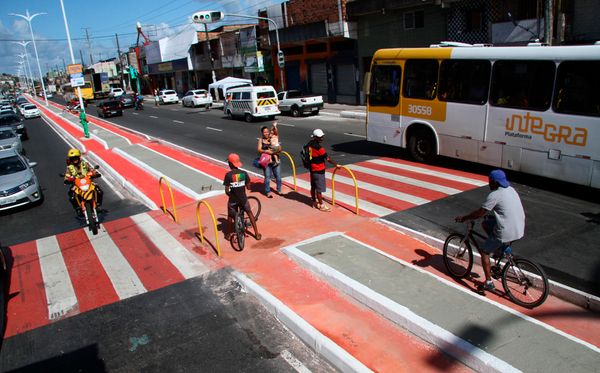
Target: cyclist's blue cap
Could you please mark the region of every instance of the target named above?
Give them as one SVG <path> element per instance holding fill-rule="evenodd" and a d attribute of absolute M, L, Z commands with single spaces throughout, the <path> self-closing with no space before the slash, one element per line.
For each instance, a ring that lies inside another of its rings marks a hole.
<path fill-rule="evenodd" d="M 489 175 L 489 179 L 497 183 L 502 187 L 505 188 L 509 186 L 510 185 L 508 181 L 504 172 L 505 171 L 499 170 L 501 169 L 497 169 L 492 171 Z"/>

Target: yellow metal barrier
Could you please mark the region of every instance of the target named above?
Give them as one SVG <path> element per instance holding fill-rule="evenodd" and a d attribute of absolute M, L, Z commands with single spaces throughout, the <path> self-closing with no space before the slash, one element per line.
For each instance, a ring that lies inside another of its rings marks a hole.
<path fill-rule="evenodd" d="M 178 222 L 177 212 L 173 193 L 172 189 L 168 180 L 163 176 L 161 176 L 159 180 L 159 189 L 162 202 L 162 207 L 163 211 L 166 215 L 167 212 L 171 213 L 167 209 L 165 205 L 165 201 L 162 186 L 163 179 L 166 184 L 168 188 L 170 195 L 173 209 L 173 213 L 171 214 L 175 221 L 176 222 Z"/>
<path fill-rule="evenodd" d="M 292 166 L 293 175 L 294 191 L 298 190 L 297 189 L 296 180 L 296 169 L 295 164 L 292 157 L 291 158 L 290 154 L 284 151 L 282 151 L 279 153 L 286 155 L 290 161 Z"/>
<path fill-rule="evenodd" d="M 339 166 L 339 168 L 335 168 L 332 175 L 332 205 L 335 205 L 335 176 L 337 172 L 338 169 L 344 169 L 349 173 L 352 178 L 354 182 L 355 190 L 355 197 L 356 213 L 358 216 L 359 212 L 359 206 L 358 191 L 358 187 L 357 182 L 355 176 L 351 170 L 348 167 L 344 166 Z"/>
<path fill-rule="evenodd" d="M 204 200 L 200 200 L 197 204 L 196 208 L 196 212 L 197 220 L 200 236 L 201 241 L 204 245 L 204 237 L 203 232 L 200 215 L 200 207 L 204 204 L 207 208 L 212 218 L 214 228 L 215 232 L 215 238 L 217 251 L 217 255 L 221 257 L 220 245 L 218 237 L 217 224 L 215 216 L 211 207 L 209 203 Z"/>

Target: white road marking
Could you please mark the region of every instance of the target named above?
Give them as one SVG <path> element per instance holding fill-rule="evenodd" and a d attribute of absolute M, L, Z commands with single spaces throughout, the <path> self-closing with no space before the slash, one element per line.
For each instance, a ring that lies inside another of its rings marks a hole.
<path fill-rule="evenodd" d="M 58 318 L 62 316 L 74 308 L 78 303 L 70 277 L 55 235 L 48 237 L 36 240 L 36 243 L 48 306 L 49 318 L 51 320 Z"/>
<path fill-rule="evenodd" d="M 207 130 L 211 130 L 221 132 L 224 130 L 220 129 L 219 129 L 211 127 L 206 127 Z"/>
<path fill-rule="evenodd" d="M 311 371 L 301 362 L 297 359 L 287 350 L 282 350 L 280 354 L 280 355 L 293 369 L 299 373 L 311 373 Z"/>
<path fill-rule="evenodd" d="M 174 123 L 183 124 L 185 123 L 182 121 L 177 120 L 173 120 Z"/>
<path fill-rule="evenodd" d="M 139 113 L 134 113 L 136 112 L 130 114 L 136 115 L 139 115 Z"/>
<path fill-rule="evenodd" d="M 166 230 L 150 216 L 145 213 L 131 216 L 131 218 L 145 234 L 165 256 L 179 271 L 186 279 L 198 276 L 208 271 L 208 267 L 204 263 L 185 248 Z"/>
<path fill-rule="evenodd" d="M 145 293 L 147 291 L 135 272 L 107 232 L 103 230 L 99 231 L 95 237 L 87 228 L 85 231 L 100 262 L 111 282 L 116 292 L 120 299 L 125 299 L 137 295 Z"/>
<path fill-rule="evenodd" d="M 294 127 L 296 126 L 292 124 L 282 123 L 278 123 L 278 126 Z"/>
<path fill-rule="evenodd" d="M 148 117 L 156 119 L 159 117 L 151 115 Z"/>
<path fill-rule="evenodd" d="M 172 108 L 169 110 L 174 111 L 179 111 L 179 109 L 174 109 Z"/>
<path fill-rule="evenodd" d="M 351 136 L 355 137 L 366 138 L 366 137 L 367 136 L 358 134 L 350 133 L 344 133 L 344 135 Z"/>
<path fill-rule="evenodd" d="M 456 194 L 461 192 L 460 190 L 445 186 L 429 182 L 423 181 L 409 177 L 399 175 L 370 168 L 352 164 L 347 166 L 349 168 L 356 171 L 363 172 L 367 174 L 375 176 L 384 178 L 388 180 L 395 181 L 420 187 L 441 192 L 449 195 Z"/>
<path fill-rule="evenodd" d="M 357 184 L 359 189 L 367 190 L 376 193 L 380 194 L 384 196 L 388 196 L 395 199 L 408 202 L 417 205 L 421 205 L 430 202 L 430 200 L 409 194 L 401 192 L 380 186 L 373 184 L 357 180 Z M 336 174 L 335 181 L 339 182 L 347 185 L 354 186 L 354 182 L 352 178 Z M 327 172 L 327 178 L 331 180 L 331 173 Z M 359 205 L 360 208 L 360 202 Z"/>
<path fill-rule="evenodd" d="M 430 175 L 450 180 L 474 185 L 479 186 L 483 186 L 489 184 L 486 182 L 470 178 L 432 170 L 415 166 L 404 164 L 392 162 L 380 159 L 373 159 L 366 161 L 373 163 L 391 167 L 415 172 L 423 174 Z"/>

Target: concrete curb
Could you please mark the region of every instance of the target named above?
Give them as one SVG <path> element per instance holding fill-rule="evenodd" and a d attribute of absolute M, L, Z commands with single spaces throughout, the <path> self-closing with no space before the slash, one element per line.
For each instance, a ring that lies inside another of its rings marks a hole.
<path fill-rule="evenodd" d="M 521 371 L 502 360 L 476 347 L 435 324 L 414 313 L 407 308 L 376 292 L 313 258 L 295 247 L 283 248 L 283 252 L 302 266 L 310 270 L 338 289 L 387 318 L 404 329 L 409 331 L 425 341 L 430 343 L 477 371 L 492 372 L 519 372 Z"/>
<path fill-rule="evenodd" d="M 600 297 L 595 296 L 549 279 L 550 289 L 550 294 L 565 301 L 584 308 L 594 312 L 600 312 Z M 435 237 L 423 233 L 401 225 L 381 218 L 376 219 L 382 223 L 402 233 L 412 237 L 424 243 L 441 251 L 443 250 L 444 241 Z M 474 263 L 481 266 L 480 255 L 476 252 L 474 252 Z"/>
<path fill-rule="evenodd" d="M 341 111 L 339 115 L 340 117 L 354 119 L 366 119 L 366 113 L 362 112 L 348 111 Z"/>
<path fill-rule="evenodd" d="M 344 372 L 373 372 L 371 370 L 331 340 L 321 333 L 282 302 L 245 275 L 234 271 L 233 276 L 248 293 L 259 299 L 268 310 L 270 312 L 305 343 L 309 345 L 314 351 L 326 359 L 337 368 Z"/>

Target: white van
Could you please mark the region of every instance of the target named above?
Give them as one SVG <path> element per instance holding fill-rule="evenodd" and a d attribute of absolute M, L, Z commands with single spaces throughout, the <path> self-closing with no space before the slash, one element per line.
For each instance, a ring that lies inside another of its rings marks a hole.
<path fill-rule="evenodd" d="M 277 96 L 275 89 L 271 86 L 254 86 L 250 87 L 244 87 L 227 90 L 226 103 L 224 107 L 224 112 L 230 119 L 236 116 L 243 117 L 248 122 L 252 122 L 254 118 L 263 117 L 267 117 L 271 119 L 280 114 Z"/>

